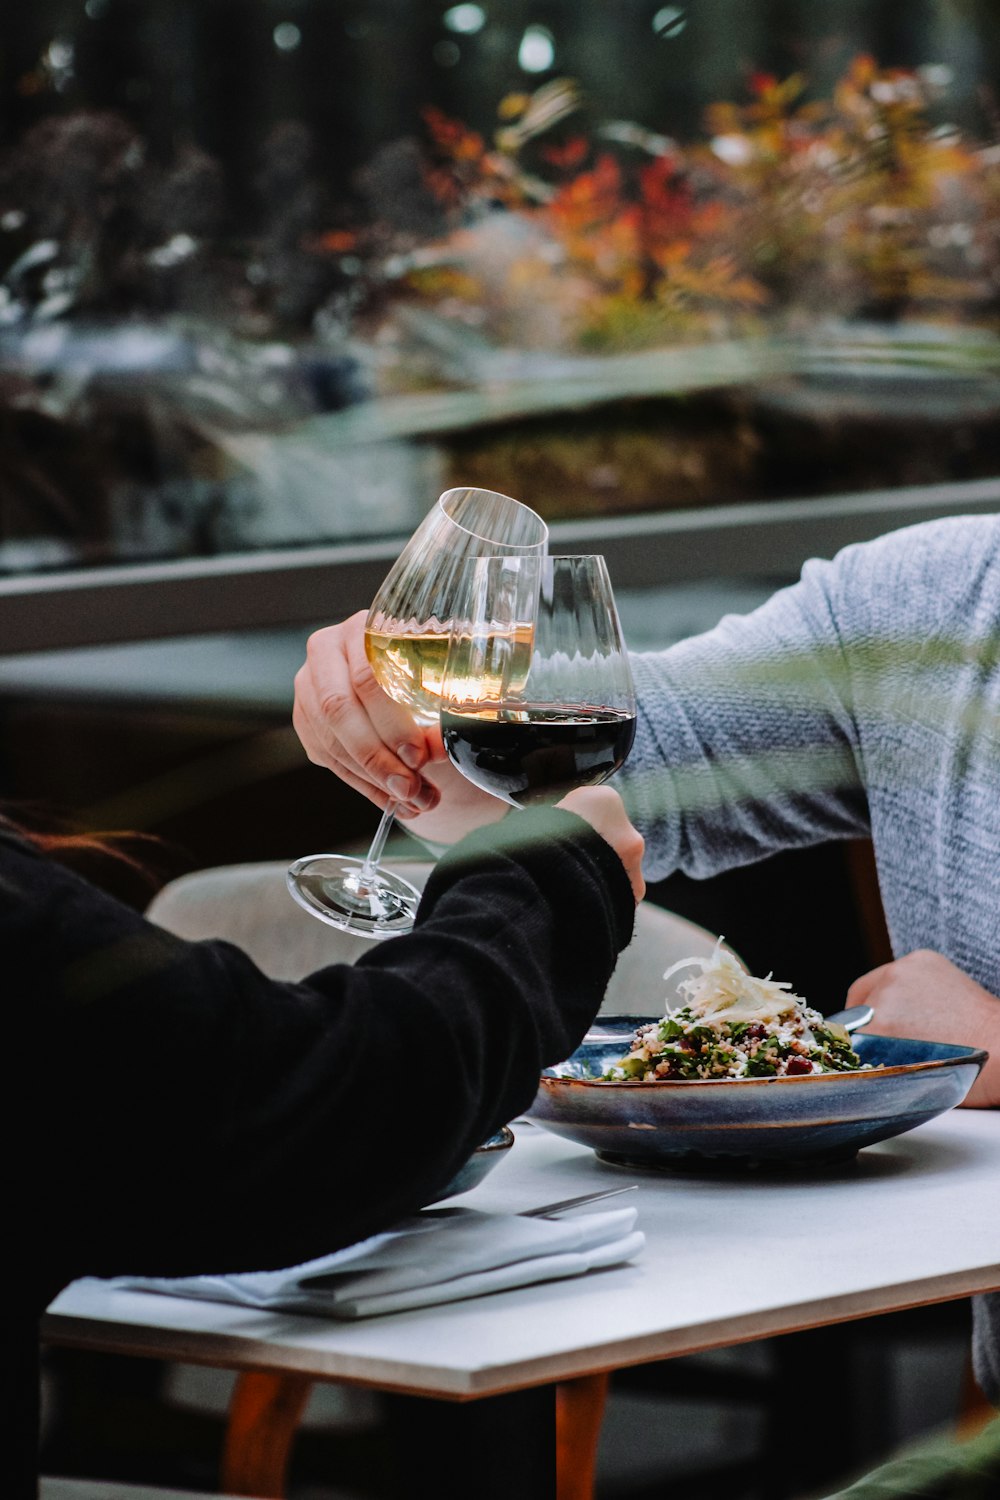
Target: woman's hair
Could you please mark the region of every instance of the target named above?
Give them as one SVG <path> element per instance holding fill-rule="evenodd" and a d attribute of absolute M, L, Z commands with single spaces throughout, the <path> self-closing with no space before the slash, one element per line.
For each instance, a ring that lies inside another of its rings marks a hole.
<path fill-rule="evenodd" d="M 23 815 L 19 818 L 12 817 L 10 804 L 0 804 L 0 827 L 13 833 L 42 853 L 58 859 L 80 853 L 106 856 L 121 862 L 133 871 L 155 883 L 154 878 L 141 861 L 121 845 L 127 842 L 151 837 L 132 831 L 92 831 L 84 832 L 67 828 L 44 827 L 42 818 L 33 810 L 17 809 Z M 44 820 L 51 824 L 52 818 Z"/>

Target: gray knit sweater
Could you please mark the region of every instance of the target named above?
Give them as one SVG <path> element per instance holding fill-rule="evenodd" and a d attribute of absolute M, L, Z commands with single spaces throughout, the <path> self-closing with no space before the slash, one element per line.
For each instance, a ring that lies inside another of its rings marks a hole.
<path fill-rule="evenodd" d="M 726 617 L 714 630 L 658 654 L 633 657 L 641 708 L 635 749 L 617 782 L 647 843 L 647 874 L 658 879 L 677 869 L 700 878 L 792 846 L 871 834 L 894 953 L 929 947 L 946 956 L 993 994 L 1000 995 L 1000 516 L 930 521 L 842 551 L 832 562 L 810 561 L 798 582 L 746 617 Z M 1000 1405 L 1000 1293 L 975 1302 L 975 1355 L 979 1382 Z"/>

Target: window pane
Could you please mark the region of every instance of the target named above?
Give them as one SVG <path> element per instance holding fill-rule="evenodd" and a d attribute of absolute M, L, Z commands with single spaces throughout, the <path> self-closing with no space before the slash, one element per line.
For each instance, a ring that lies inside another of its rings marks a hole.
<path fill-rule="evenodd" d="M 512 492 L 552 518 L 631 514 L 956 481 L 1000 474 L 1000 99 L 1000 14 L 992 0 L 678 0 L 548 0 L 542 7 L 509 0 L 36 0 L 8 17 L 0 63 L 0 572 L 406 535 L 439 491 L 459 481 Z"/>

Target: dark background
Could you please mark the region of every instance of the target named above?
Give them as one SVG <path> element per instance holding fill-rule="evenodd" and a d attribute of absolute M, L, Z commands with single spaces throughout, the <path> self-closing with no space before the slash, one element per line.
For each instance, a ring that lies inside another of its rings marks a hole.
<path fill-rule="evenodd" d="M 867 50 L 887 67 L 943 63 L 955 69 L 947 113 L 981 129 L 990 112 L 984 89 L 1000 75 L 1000 13 L 992 0 L 696 0 L 670 7 L 680 15 L 656 33 L 652 21 L 667 8 L 656 0 L 489 0 L 487 25 L 471 36 L 453 32 L 445 25 L 443 0 L 88 0 L 37 0 L 7 10 L 0 50 L 0 130 L 7 143 L 46 114 L 88 108 L 119 110 L 138 127 L 161 159 L 192 142 L 225 163 L 234 208 L 244 205 L 263 142 L 274 125 L 294 117 L 314 131 L 319 169 L 332 189 L 348 191 L 355 171 L 389 140 L 420 133 L 422 107 L 433 103 L 487 134 L 495 127 L 497 103 L 509 91 L 531 89 L 555 75 L 578 79 L 597 118 L 630 120 L 685 138 L 698 132 L 709 101 L 744 98 L 749 74 L 758 69 L 785 75 L 804 68 L 818 90 L 828 89 L 850 58 Z M 528 75 L 518 65 L 519 43 L 528 25 L 544 25 L 555 40 L 551 72 Z M 298 27 L 302 39 L 291 52 L 277 48 L 273 31 L 284 22 Z M 73 50 L 68 64 L 51 63 L 53 40 Z"/>

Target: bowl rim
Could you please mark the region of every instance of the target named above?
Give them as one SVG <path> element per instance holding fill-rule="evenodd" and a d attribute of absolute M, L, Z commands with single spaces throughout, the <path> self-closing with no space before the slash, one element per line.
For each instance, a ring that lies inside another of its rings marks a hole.
<path fill-rule="evenodd" d="M 953 1050 L 953 1056 L 908 1063 L 857 1069 L 828 1071 L 822 1073 L 740 1078 L 636 1080 L 610 1080 L 559 1075 L 546 1068 L 540 1075 L 540 1084 L 544 1086 L 557 1085 L 604 1089 L 651 1090 L 700 1088 L 738 1085 L 742 1090 L 754 1086 L 793 1085 L 828 1083 L 837 1080 L 860 1080 L 912 1074 L 920 1072 L 953 1067 L 957 1064 L 975 1063 L 981 1068 L 990 1055 L 986 1050 L 955 1043 L 932 1043 L 919 1038 L 885 1037 L 878 1033 L 864 1032 L 864 1036 L 879 1040 L 912 1042 L 921 1045 L 946 1046 Z"/>

